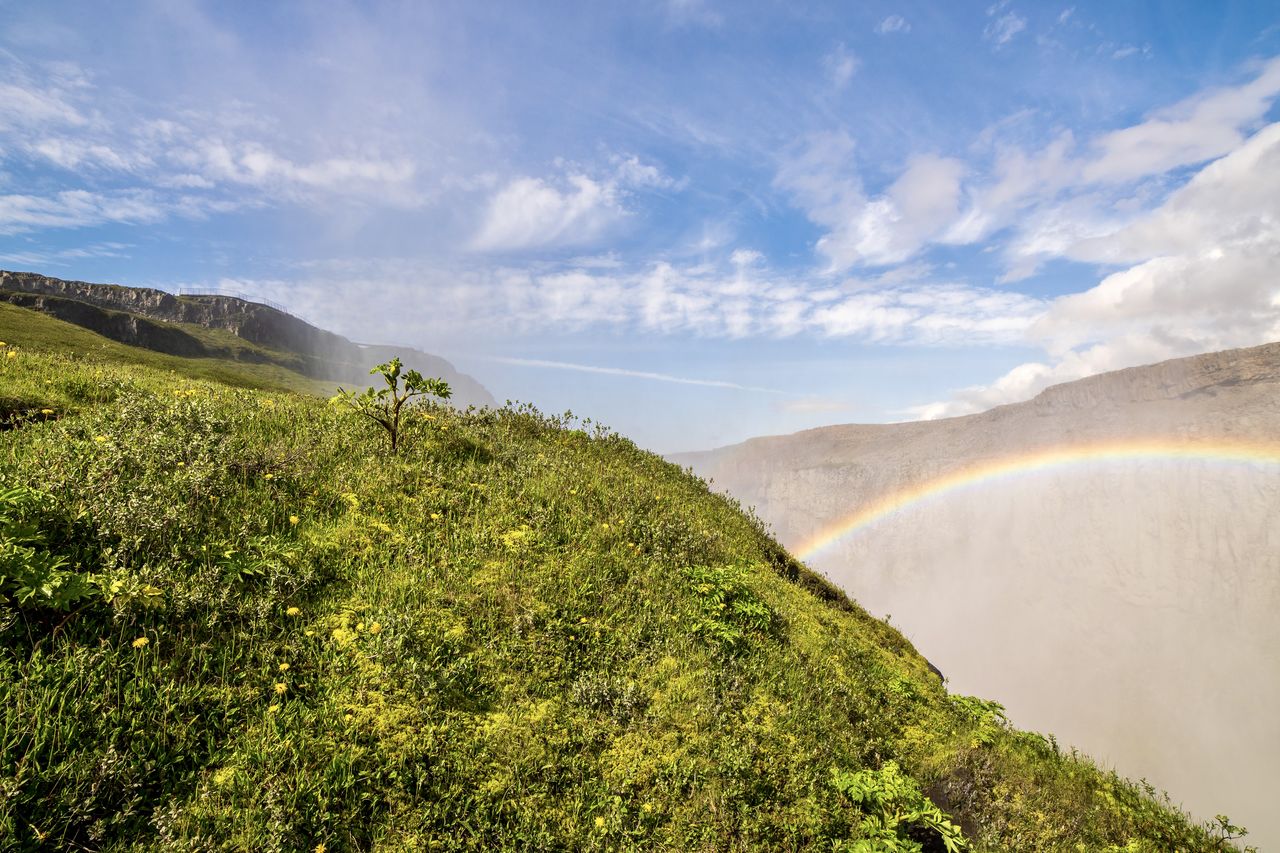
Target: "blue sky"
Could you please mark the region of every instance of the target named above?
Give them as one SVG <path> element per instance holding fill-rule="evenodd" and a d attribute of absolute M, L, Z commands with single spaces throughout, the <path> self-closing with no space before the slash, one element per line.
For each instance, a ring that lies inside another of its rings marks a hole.
<path fill-rule="evenodd" d="M 767 3 L 673 0 L 627 3 L 82 3 L 0 3 L 0 266 L 68 278 L 262 296 L 354 339 L 412 344 L 445 355 L 504 397 L 597 418 L 659 451 L 692 449 L 831 423 L 946 416 L 1027 398 L 1050 383 L 1178 355 L 1280 339 L 1280 7 L 1257 3 Z"/>

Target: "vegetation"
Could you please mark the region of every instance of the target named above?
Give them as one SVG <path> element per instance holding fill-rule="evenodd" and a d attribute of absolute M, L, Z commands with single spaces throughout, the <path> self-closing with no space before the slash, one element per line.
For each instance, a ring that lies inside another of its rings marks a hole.
<path fill-rule="evenodd" d="M 339 394 L 330 401 L 345 404 L 383 429 L 388 435 L 392 455 L 397 454 L 402 414 L 405 406 L 417 398 L 430 395 L 446 400 L 452 395 L 449 385 L 440 378 L 425 378 L 415 369 L 404 371 L 401 360 L 397 357 L 390 361 L 376 366 L 368 372 L 382 377 L 387 388 L 370 387 L 359 393 L 340 389 Z M 400 383 L 403 377 L 403 388 Z"/>
<path fill-rule="evenodd" d="M 318 398 L 206 382 L 142 352 L 132 365 L 115 349 L 61 353 L 32 321 L 4 334 L 16 357 L 0 359 L 0 395 L 50 412 L 13 421 L 0 444 L 0 849 L 26 850 L 878 850 L 1218 850 L 1228 843 L 1152 795 L 1042 738 L 1011 729 L 995 704 L 949 696 L 913 647 L 783 552 L 750 516 L 691 476 L 608 431 L 523 407 L 463 413 L 429 402 L 406 409 L 398 455 L 388 455 L 375 424 Z"/>

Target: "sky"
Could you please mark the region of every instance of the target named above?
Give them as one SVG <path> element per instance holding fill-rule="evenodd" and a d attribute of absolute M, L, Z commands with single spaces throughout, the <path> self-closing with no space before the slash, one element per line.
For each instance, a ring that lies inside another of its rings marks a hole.
<path fill-rule="evenodd" d="M 1102 371 L 1280 338 L 1280 7 L 1273 2 L 752 2 L 745 0 L 642 0 L 626 3 L 384 2 L 210 3 L 182 0 L 118 4 L 0 1 L 0 267 L 74 279 L 263 298 L 358 341 L 412 345 L 447 357 L 496 396 L 595 419 L 662 453 L 698 449 L 821 425 L 959 415 L 1029 398 L 1046 386 Z"/>

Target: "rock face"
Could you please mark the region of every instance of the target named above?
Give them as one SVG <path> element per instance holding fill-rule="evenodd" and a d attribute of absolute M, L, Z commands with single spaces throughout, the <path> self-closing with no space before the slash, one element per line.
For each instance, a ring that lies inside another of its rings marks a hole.
<path fill-rule="evenodd" d="M 424 374 L 444 378 L 452 387 L 454 405 L 493 406 L 494 398 L 482 385 L 438 356 L 408 348 L 360 345 L 271 307 L 231 296 L 177 296 L 155 289 L 60 280 L 33 273 L 0 271 L 0 298 L 25 307 L 40 310 L 122 342 L 172 354 L 277 363 L 314 378 L 361 385 L 369 383 L 368 368 L 395 355 Z M 171 324 L 185 324 L 226 331 L 271 353 L 249 348 L 218 348 Z"/>
<path fill-rule="evenodd" d="M 976 479 L 932 497 L 910 502 L 853 531 L 808 559 L 872 611 L 887 615 L 946 674 L 953 690 L 1001 699 L 1018 725 L 1048 732 L 1113 764 L 1125 775 L 1146 777 L 1202 818 L 1223 812 L 1252 829 L 1248 840 L 1264 849 L 1280 843 L 1280 823 L 1270 799 L 1272 769 L 1280 759 L 1280 447 L 1280 343 L 1109 373 L 1047 389 L 1033 400 L 966 417 L 919 423 L 835 426 L 674 457 L 757 511 L 789 548 L 801 549 L 822 531 L 886 496 L 906 493 L 991 461 L 1024 458 L 1049 448 L 1187 440 L 1261 448 L 1252 462 L 1209 451 L 1186 458 L 1136 454 L 1103 460 L 1085 454 L 1071 463 Z"/>

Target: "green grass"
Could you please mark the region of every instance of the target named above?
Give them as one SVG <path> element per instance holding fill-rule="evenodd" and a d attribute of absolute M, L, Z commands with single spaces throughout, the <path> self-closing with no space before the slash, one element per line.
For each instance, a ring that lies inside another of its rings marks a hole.
<path fill-rule="evenodd" d="M 772 850 L 941 850 L 939 808 L 975 850 L 1219 850 L 1227 847 L 1158 798 L 1040 737 L 1010 729 L 994 704 L 950 695 L 907 641 L 790 558 L 754 521 L 699 480 L 607 431 L 522 409 L 464 413 L 424 406 L 411 417 L 397 458 L 372 424 L 314 397 L 216 384 L 181 360 L 140 353 L 0 311 L 0 338 L 21 348 L 16 358 L 0 358 L 0 396 L 41 398 L 55 411 L 2 434 L 0 487 L 44 496 L 1 506 L 0 573 L 25 553 L 61 557 L 92 593 L 60 609 L 19 603 L 12 584 L 0 580 L 0 848 L 27 850 Z"/>
<path fill-rule="evenodd" d="M 0 340 L 32 353 L 75 354 L 86 364 L 121 367 L 135 365 L 169 373 L 172 381 L 203 380 L 237 387 L 319 394 L 330 391 L 334 384 L 316 381 L 277 364 L 206 358 L 185 358 L 125 345 L 88 330 L 32 310 L 0 302 Z M 26 409 L 55 408 L 63 412 L 94 400 L 78 384 L 84 382 L 92 384 L 91 371 L 80 369 L 63 376 L 26 377 L 10 374 L 0 392 L 0 419 Z M 228 333 L 181 324 L 180 328 L 210 345 L 237 346 L 246 351 L 258 349 Z"/>

